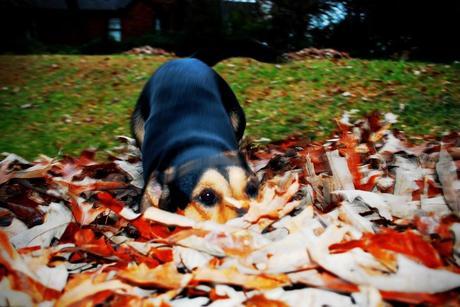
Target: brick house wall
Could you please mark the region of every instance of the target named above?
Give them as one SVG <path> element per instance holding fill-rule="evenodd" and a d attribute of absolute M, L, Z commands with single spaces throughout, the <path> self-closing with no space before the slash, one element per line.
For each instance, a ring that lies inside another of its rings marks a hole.
<path fill-rule="evenodd" d="M 123 40 L 143 35 L 152 32 L 155 28 L 155 22 L 156 18 L 162 18 L 161 13 L 165 7 L 158 7 L 153 0 L 132 0 L 129 4 L 124 7 L 117 9 L 95 9 L 91 10 L 87 9 L 75 9 L 24 7 L 0 7 L 0 26 L 1 24 L 0 34 L 6 39 L 5 43 L 12 42 L 20 38 L 32 38 L 48 44 L 63 44 L 76 45 L 83 44 L 96 39 L 108 39 L 109 21 L 112 18 L 120 18 L 121 22 L 121 36 Z M 169 11 L 168 14 L 174 14 L 174 11 Z"/>
<path fill-rule="evenodd" d="M 121 15 L 122 39 L 133 37 L 140 36 L 149 32 L 153 30 L 155 26 L 155 19 L 156 15 L 153 6 L 143 1 L 136 1 L 125 11 Z"/>

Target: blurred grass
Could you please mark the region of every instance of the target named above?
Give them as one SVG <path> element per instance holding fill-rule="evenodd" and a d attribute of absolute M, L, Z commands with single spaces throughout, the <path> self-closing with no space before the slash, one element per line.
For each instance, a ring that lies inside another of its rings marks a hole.
<path fill-rule="evenodd" d="M 304 60 L 281 65 L 264 64 L 248 59 L 231 59 L 218 64 L 215 69 L 223 75 L 235 92 L 246 112 L 248 124 L 246 135 L 256 138 L 281 139 L 293 133 L 300 133 L 314 140 L 326 138 L 334 128 L 334 120 L 344 112 L 354 109 L 363 114 L 376 110 L 383 112 L 391 111 L 400 117 L 396 126 L 412 136 L 430 134 L 439 135 L 450 130 L 460 130 L 460 64 L 451 65 L 390 61 L 343 60 L 339 61 L 319 60 Z M 127 55 L 103 56 L 43 56 L 0 56 L 0 151 L 13 152 L 30 159 L 41 153 L 54 156 L 59 153 L 76 154 L 84 148 L 92 147 L 106 149 L 116 144 L 114 136 L 122 134 L 129 135 L 129 117 L 140 91 L 152 72 L 169 58 L 161 56 L 156 57 Z"/>

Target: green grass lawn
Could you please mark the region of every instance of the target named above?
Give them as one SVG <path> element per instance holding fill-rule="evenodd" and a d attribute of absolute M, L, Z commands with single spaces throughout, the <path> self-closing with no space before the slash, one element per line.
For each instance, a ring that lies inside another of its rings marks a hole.
<path fill-rule="evenodd" d="M 431 134 L 439 135 L 450 130 L 460 130 L 460 64 L 442 65 L 393 61 L 344 60 L 336 62 L 325 60 L 308 60 L 279 65 L 264 64 L 248 59 L 232 59 L 219 64 L 215 67 L 231 85 L 246 112 L 248 124 L 246 135 L 256 138 L 280 139 L 292 133 L 301 133 L 313 139 L 322 139 L 328 136 L 334 128 L 334 120 L 347 110 L 357 109 L 361 115 L 374 110 L 390 111 L 400 116 L 397 126 L 412 136 Z M 158 66 L 170 58 L 126 55 L 106 56 L 0 56 L 0 151 L 14 152 L 31 159 L 42 153 L 55 157 L 58 153 L 75 154 L 87 147 L 105 149 L 115 144 L 114 135 L 129 134 L 129 117 L 139 93 L 149 76 Z"/>

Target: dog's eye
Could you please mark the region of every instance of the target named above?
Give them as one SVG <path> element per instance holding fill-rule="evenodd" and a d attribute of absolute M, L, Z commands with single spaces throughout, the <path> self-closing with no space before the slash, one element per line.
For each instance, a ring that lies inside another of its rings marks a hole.
<path fill-rule="evenodd" d="M 209 189 L 204 189 L 200 194 L 198 197 L 198 200 L 203 204 L 207 206 L 211 206 L 216 204 L 218 202 L 218 198 L 213 190 Z"/>

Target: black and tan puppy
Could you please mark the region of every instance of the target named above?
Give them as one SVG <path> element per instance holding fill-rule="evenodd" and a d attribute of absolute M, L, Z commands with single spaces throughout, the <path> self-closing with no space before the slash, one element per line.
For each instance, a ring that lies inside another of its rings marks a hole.
<path fill-rule="evenodd" d="M 132 129 L 142 152 L 144 179 L 146 183 L 142 204 L 143 209 L 150 204 L 169 211 L 183 210 L 184 214 L 197 220 L 213 220 L 221 223 L 238 215 L 238 204 L 244 203 L 257 195 L 258 187 L 257 180 L 238 150 L 238 143 L 244 133 L 245 125 L 244 113 L 228 84 L 211 68 L 199 60 L 190 58 L 170 61 L 159 68 L 145 85 L 132 116 Z"/>

